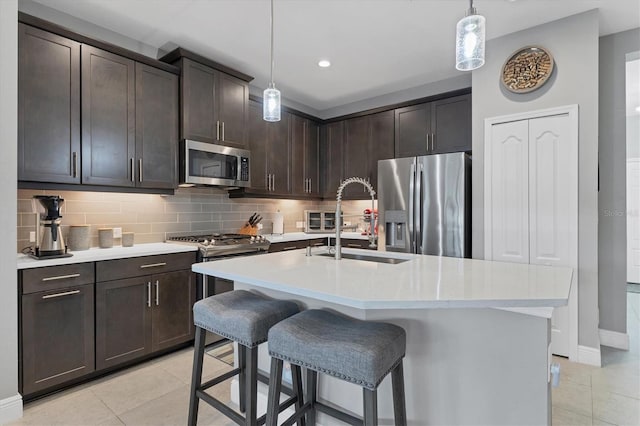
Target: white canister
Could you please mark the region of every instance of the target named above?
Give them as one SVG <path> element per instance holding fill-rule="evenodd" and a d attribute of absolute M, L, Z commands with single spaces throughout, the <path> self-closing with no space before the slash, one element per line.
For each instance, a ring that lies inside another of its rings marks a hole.
<path fill-rule="evenodd" d="M 113 228 L 98 228 L 99 246 L 101 248 L 109 248 L 113 247 L 114 242 L 113 233 Z"/>
<path fill-rule="evenodd" d="M 273 226 L 272 233 L 275 234 L 283 234 L 284 232 L 284 218 L 282 213 L 278 210 L 274 215 L 273 222 Z"/>
<path fill-rule="evenodd" d="M 68 244 L 68 249 L 71 251 L 75 251 L 88 250 L 90 247 L 90 239 L 91 241 L 90 232 L 90 225 L 71 225 L 69 229 Z"/>

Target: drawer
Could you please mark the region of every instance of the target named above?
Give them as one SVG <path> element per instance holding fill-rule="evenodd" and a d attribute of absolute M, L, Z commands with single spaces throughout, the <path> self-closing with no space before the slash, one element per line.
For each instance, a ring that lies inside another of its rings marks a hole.
<path fill-rule="evenodd" d="M 21 270 L 22 278 L 22 294 L 27 294 L 36 292 L 54 290 L 68 287 L 94 283 L 94 262 L 56 266 L 28 269 Z"/>
<path fill-rule="evenodd" d="M 308 240 L 308 245 L 312 247 L 326 246 L 327 244 L 327 238 L 318 238 L 316 239 Z"/>
<path fill-rule="evenodd" d="M 369 240 L 355 239 L 341 238 L 341 245 L 344 249 L 345 247 L 352 248 L 371 249 L 369 246 Z M 335 244 L 335 238 L 331 238 L 331 245 L 334 246 Z"/>
<path fill-rule="evenodd" d="M 196 252 L 188 252 L 184 253 L 168 254 L 102 261 L 96 262 L 96 282 L 108 281 L 167 272 L 190 269 L 192 264 L 196 263 Z"/>
<path fill-rule="evenodd" d="M 308 244 L 307 240 L 298 240 L 300 241 L 279 242 L 270 244 L 269 253 L 284 251 L 294 250 L 304 248 L 306 248 Z"/>

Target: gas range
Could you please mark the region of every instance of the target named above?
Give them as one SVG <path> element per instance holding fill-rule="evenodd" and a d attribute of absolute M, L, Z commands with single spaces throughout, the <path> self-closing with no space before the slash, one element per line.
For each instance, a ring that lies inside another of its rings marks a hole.
<path fill-rule="evenodd" d="M 200 253 L 203 258 L 210 258 L 234 255 L 250 254 L 260 252 L 265 252 L 269 249 L 270 243 L 265 237 L 259 235 L 255 236 L 240 234 L 215 234 L 178 236 L 168 238 L 165 242 L 170 243 L 188 245 L 198 247 Z"/>

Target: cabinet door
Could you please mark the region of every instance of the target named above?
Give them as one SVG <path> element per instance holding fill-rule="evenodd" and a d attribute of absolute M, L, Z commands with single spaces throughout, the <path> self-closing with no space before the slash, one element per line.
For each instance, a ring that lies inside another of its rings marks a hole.
<path fill-rule="evenodd" d="M 33 293 L 22 296 L 21 317 L 22 367 L 22 393 L 27 395 L 85 375 L 95 370 L 94 357 L 94 285 L 90 284 L 51 291 Z"/>
<path fill-rule="evenodd" d="M 135 278 L 104 282 L 97 282 L 96 290 L 96 369 L 102 369 L 110 367 L 138 358 L 151 352 L 151 333 L 152 287 L 151 276 L 144 276 Z"/>
<path fill-rule="evenodd" d="M 370 169 L 369 173 L 370 179 L 377 193 L 378 160 L 389 159 L 394 158 L 394 111 L 387 111 L 375 114 L 369 116 L 369 131 L 370 135 L 369 144 L 369 165 Z"/>
<path fill-rule="evenodd" d="M 21 24 L 19 24 L 18 44 L 19 48 L 18 99 L 18 180 L 63 183 L 80 183 L 79 157 L 80 153 L 80 44 L 62 37 Z"/>
<path fill-rule="evenodd" d="M 153 275 L 152 280 L 153 291 L 152 328 L 152 351 L 158 351 L 182 343 L 194 338 L 195 329 L 193 324 L 192 309 L 196 299 L 195 276 L 190 270 L 184 270 L 169 273 Z"/>
<path fill-rule="evenodd" d="M 96 185 L 134 186 L 133 175 L 133 165 L 135 153 L 135 65 L 134 61 L 83 44 L 81 48 L 82 58 L 82 183 Z"/>
<path fill-rule="evenodd" d="M 206 142 L 217 142 L 219 138 L 219 128 L 216 122 L 216 76 L 217 72 L 211 68 L 185 58 L 182 58 L 182 138 Z"/>
<path fill-rule="evenodd" d="M 315 196 L 320 196 L 319 163 L 319 126 L 316 122 L 309 120 L 305 120 L 305 141 L 304 164 L 305 170 L 304 174 L 307 180 L 309 178 L 309 185 L 310 195 Z"/>
<path fill-rule="evenodd" d="M 472 138 L 471 135 L 471 95 L 460 96 L 432 102 L 431 115 L 431 122 L 432 148 L 428 153 L 433 154 L 456 152 L 471 151 Z"/>
<path fill-rule="evenodd" d="M 138 187 L 151 188 L 177 188 L 177 149 L 179 141 L 178 92 L 178 76 L 169 73 L 140 63 L 136 63 L 136 138 L 137 174 L 136 179 Z"/>
<path fill-rule="evenodd" d="M 249 92 L 248 83 L 224 73 L 218 71 L 218 89 L 217 93 L 218 97 L 218 115 L 217 120 L 220 121 L 220 139 L 224 144 L 238 146 L 244 148 L 248 141 L 248 129 L 247 131 Z"/>
<path fill-rule="evenodd" d="M 398 158 L 425 155 L 429 153 L 427 137 L 429 133 L 429 124 L 431 104 L 427 103 L 398 109 L 395 110 L 395 157 Z"/>
<path fill-rule="evenodd" d="M 491 246 L 485 252 L 488 260 L 524 263 L 529 263 L 529 187 L 528 120 L 517 121 L 493 125 L 491 129 L 490 156 L 487 152 L 488 165 L 491 175 L 487 183 L 490 194 L 485 194 L 490 203 L 491 216 L 484 219 L 491 234 Z"/>
<path fill-rule="evenodd" d="M 289 125 L 291 114 L 283 111 L 279 122 L 267 122 L 268 134 L 267 172 L 272 175 L 271 191 L 280 194 L 286 194 L 290 193 L 289 176 L 290 162 L 289 139 Z"/>
<path fill-rule="evenodd" d="M 291 118 L 291 182 L 292 194 L 299 195 L 308 195 L 308 183 L 305 171 L 306 150 L 305 143 L 306 120 L 300 116 L 292 115 Z"/>
<path fill-rule="evenodd" d="M 249 107 L 249 143 L 251 154 L 250 175 L 251 181 L 251 190 L 268 191 L 267 165 L 268 136 L 267 127 L 267 122 L 262 119 L 262 104 L 251 101 Z"/>
<path fill-rule="evenodd" d="M 369 152 L 369 116 L 365 116 L 351 119 L 345 121 L 344 156 L 344 174 L 345 178 L 356 177 L 360 177 L 364 179 L 371 179 L 370 175 Z M 370 197 L 369 193 L 364 186 L 357 184 L 353 184 L 346 187 L 343 193 L 344 198 L 349 199 L 366 199 Z"/>
<path fill-rule="evenodd" d="M 322 151 L 323 158 L 321 163 L 323 166 L 323 196 L 330 199 L 335 199 L 337 190 L 340 183 L 344 176 L 343 167 L 343 149 L 344 127 L 344 121 L 327 124 L 324 130 L 325 133 L 324 144 Z"/>

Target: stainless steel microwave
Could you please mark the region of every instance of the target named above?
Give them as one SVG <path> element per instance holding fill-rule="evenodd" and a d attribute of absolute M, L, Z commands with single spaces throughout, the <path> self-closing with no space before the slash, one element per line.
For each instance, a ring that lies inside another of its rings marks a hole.
<path fill-rule="evenodd" d="M 181 141 L 180 186 L 208 185 L 230 187 L 249 187 L 251 183 L 250 176 L 250 151 L 216 144 L 199 142 L 191 140 Z"/>

